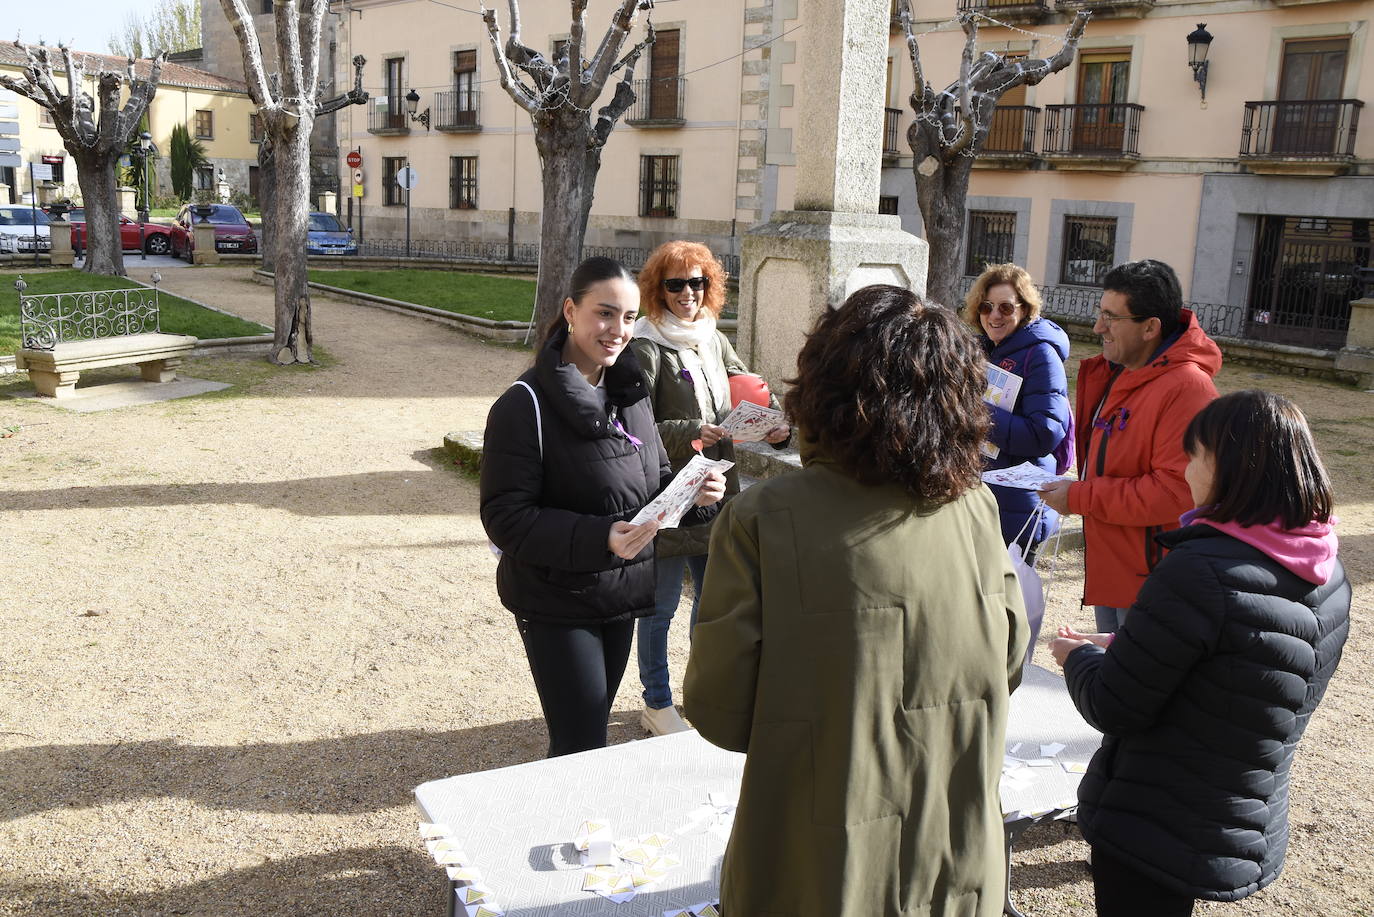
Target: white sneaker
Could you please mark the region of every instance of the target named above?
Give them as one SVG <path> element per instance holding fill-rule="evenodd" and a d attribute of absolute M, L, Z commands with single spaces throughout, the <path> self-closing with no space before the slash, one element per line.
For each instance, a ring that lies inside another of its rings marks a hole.
<path fill-rule="evenodd" d="M 640 713 L 640 725 L 653 736 L 660 736 L 688 731 L 692 728 L 681 718 L 674 705 L 659 709 L 645 707 Z"/>

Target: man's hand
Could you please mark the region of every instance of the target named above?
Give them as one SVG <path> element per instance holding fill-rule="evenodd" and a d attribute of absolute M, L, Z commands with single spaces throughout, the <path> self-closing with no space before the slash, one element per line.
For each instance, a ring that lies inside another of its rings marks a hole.
<path fill-rule="evenodd" d="M 608 549 L 618 557 L 627 560 L 634 560 L 653 539 L 659 527 L 657 521 L 650 521 L 636 526 L 622 521 L 613 523 L 608 538 Z"/>
<path fill-rule="evenodd" d="M 1058 481 L 1048 485 L 1043 489 L 1039 491 L 1042 501 L 1049 507 L 1062 515 L 1070 514 L 1068 493 L 1070 488 L 1075 482 L 1069 481 Z"/>
<path fill-rule="evenodd" d="M 790 435 L 790 426 L 786 424 L 782 424 L 769 430 L 765 437 L 765 441 L 770 444 L 778 444 L 786 441 Z"/>
<path fill-rule="evenodd" d="M 723 427 L 715 424 L 703 423 L 701 429 L 700 440 L 704 447 L 710 447 L 715 445 L 725 436 L 726 432 Z"/>
<path fill-rule="evenodd" d="M 726 479 L 723 473 L 718 470 L 713 469 L 708 474 L 695 500 L 695 506 L 708 506 L 716 503 L 723 499 L 726 491 Z"/>

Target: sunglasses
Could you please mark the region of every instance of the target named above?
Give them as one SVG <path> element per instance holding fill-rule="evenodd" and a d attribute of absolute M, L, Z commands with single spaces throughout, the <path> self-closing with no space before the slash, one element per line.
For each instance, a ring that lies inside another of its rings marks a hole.
<path fill-rule="evenodd" d="M 1015 314 L 1019 307 L 1019 304 L 1006 302 L 995 304 L 989 301 L 985 301 L 979 304 L 979 313 L 982 315 L 990 315 L 995 308 L 999 314 L 1004 317 L 1009 317 Z"/>
<path fill-rule="evenodd" d="M 709 287 L 709 278 L 704 276 L 697 276 L 688 278 L 668 278 L 663 281 L 665 288 L 672 293 L 680 293 L 685 287 L 689 287 L 694 291 L 699 292 Z"/>

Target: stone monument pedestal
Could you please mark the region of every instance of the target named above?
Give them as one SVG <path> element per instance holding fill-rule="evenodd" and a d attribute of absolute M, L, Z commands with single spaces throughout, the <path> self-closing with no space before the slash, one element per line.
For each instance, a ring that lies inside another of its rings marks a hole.
<path fill-rule="evenodd" d="M 796 374 L 796 357 L 812 324 L 824 308 L 836 308 L 857 289 L 877 283 L 893 284 L 924 294 L 929 247 L 925 241 L 902 230 L 900 216 L 871 213 L 817 211 L 775 211 L 771 220 L 749 230 L 743 239 L 738 350 L 748 366 L 767 380 L 774 391 L 783 391 L 783 380 Z"/>
<path fill-rule="evenodd" d="M 1356 374 L 1358 387 L 1367 390 L 1374 389 L 1374 296 L 1352 301 L 1346 343 L 1337 355 L 1335 366 L 1339 370 Z"/>
<path fill-rule="evenodd" d="M 220 257 L 215 246 L 215 228 L 213 224 L 202 222 L 193 223 L 194 242 L 192 262 L 197 265 L 216 265 L 220 263 Z"/>
<path fill-rule="evenodd" d="M 797 180 L 794 210 L 774 212 L 768 222 L 750 229 L 743 238 L 740 289 L 739 349 L 746 362 L 780 394 L 796 371 L 796 359 L 807 332 L 823 309 L 840 305 L 854 290 L 876 283 L 899 285 L 923 295 L 926 284 L 928 244 L 902 230 L 898 216 L 878 213 L 891 0 L 800 0 L 801 17 L 807 26 L 801 49 L 798 134 L 806 138 L 797 151 Z"/>
<path fill-rule="evenodd" d="M 55 267 L 72 267 L 74 263 L 74 253 L 72 243 L 72 224 L 65 220 L 55 220 L 50 223 L 50 264 Z"/>

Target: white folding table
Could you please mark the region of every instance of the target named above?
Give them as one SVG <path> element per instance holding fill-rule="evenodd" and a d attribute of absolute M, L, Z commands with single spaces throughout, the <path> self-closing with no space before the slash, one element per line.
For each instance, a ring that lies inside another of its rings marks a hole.
<path fill-rule="evenodd" d="M 676 830 L 713 797 L 737 798 L 745 756 L 715 748 L 694 731 L 617 745 L 588 752 L 428 782 L 414 790 L 423 820 L 447 825 L 495 894 L 501 911 L 510 917 L 660 917 L 664 911 L 717 900 L 724 842 L 714 834 L 698 830 L 679 835 Z M 1011 698 L 1007 747 L 1017 759 L 1040 759 L 1040 745 L 1064 744 L 1049 766 L 1016 765 L 1025 778 L 1003 781 L 1001 796 L 1005 820 L 1009 863 L 1012 842 L 1030 825 L 1065 814 L 1074 807 L 1079 775 L 1063 766 L 1068 762 L 1087 762 L 1102 738 L 1075 711 L 1061 678 L 1037 666 L 1028 666 L 1022 685 Z M 582 890 L 583 870 L 572 842 L 581 823 L 592 818 L 608 819 L 618 839 L 656 832 L 674 837 L 666 851 L 680 858 L 682 864 L 657 885 L 622 904 Z M 1006 914 L 1019 915 L 1007 894 Z M 455 898 L 452 885 L 447 899 L 452 914 Z"/>

